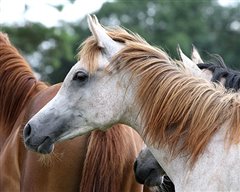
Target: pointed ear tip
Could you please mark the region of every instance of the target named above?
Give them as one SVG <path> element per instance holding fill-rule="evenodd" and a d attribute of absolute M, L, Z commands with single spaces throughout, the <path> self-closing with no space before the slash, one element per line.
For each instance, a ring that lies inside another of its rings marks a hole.
<path fill-rule="evenodd" d="M 97 25 L 99 25 L 100 24 L 95 14 L 88 14 L 87 21 L 88 21 L 88 25 L 91 25 L 92 26 L 96 24 Z"/>
<path fill-rule="evenodd" d="M 91 14 L 87 14 L 87 20 L 91 20 L 92 19 L 92 15 Z"/>
<path fill-rule="evenodd" d="M 92 22 L 92 18 L 90 14 L 88 14 L 87 17 L 87 22 L 89 26 Z"/>
<path fill-rule="evenodd" d="M 183 53 L 179 44 L 178 45 L 177 49 L 180 54 L 182 54 Z"/>
<path fill-rule="evenodd" d="M 92 22 L 93 21 L 97 20 L 96 16 L 93 14 L 87 14 L 87 20 Z"/>
<path fill-rule="evenodd" d="M 181 45 L 177 44 L 177 51 L 179 51 L 180 46 Z"/>
<path fill-rule="evenodd" d="M 96 15 L 94 14 L 92 14 L 92 18 L 95 18 L 93 19 L 98 20 Z"/>
<path fill-rule="evenodd" d="M 99 41 L 98 43 L 98 47 L 102 48 L 106 48 L 105 47 L 102 41 Z"/>

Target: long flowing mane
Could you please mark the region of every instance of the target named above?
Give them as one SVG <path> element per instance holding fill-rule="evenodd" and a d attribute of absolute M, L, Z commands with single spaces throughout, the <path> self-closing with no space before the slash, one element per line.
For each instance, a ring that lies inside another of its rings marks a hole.
<path fill-rule="evenodd" d="M 0 107 L 0 126 L 1 134 L 8 134 L 11 130 L 20 113 L 26 105 L 30 98 L 39 90 L 46 86 L 45 84 L 37 81 L 33 74 L 32 70 L 25 60 L 19 53 L 15 47 L 11 45 L 10 41 L 8 39 L 7 35 L 0 33 Z"/>
<path fill-rule="evenodd" d="M 88 148 L 85 161 L 84 166 L 80 188 L 80 191 L 97 191 L 114 192 L 121 191 L 122 184 L 121 181 L 124 181 L 124 167 L 128 167 L 125 163 L 133 164 L 134 159 L 128 159 L 133 156 L 128 154 L 133 154 L 137 152 L 132 151 L 134 147 L 129 148 L 130 143 L 127 141 L 132 141 L 132 137 L 131 132 L 127 126 L 121 125 L 115 125 L 110 129 L 105 132 L 99 131 L 94 131 L 90 133 Z M 126 149 L 130 150 L 126 154 Z"/>
<path fill-rule="evenodd" d="M 129 43 L 125 49 L 113 59 L 111 67 L 129 71 L 136 76 L 141 76 L 137 93 L 137 101 L 142 107 L 143 124 L 145 128 L 144 133 L 147 139 L 156 147 L 168 145 L 173 154 L 181 152 L 186 153 L 193 164 L 202 152 L 216 131 L 228 120 L 230 128 L 227 132 L 231 142 L 239 142 L 240 138 L 239 117 L 240 108 L 238 94 L 229 93 L 227 94 L 225 88 L 210 83 L 202 79 L 195 78 L 181 71 L 174 65 L 172 60 L 168 58 L 164 52 L 148 45 L 144 45 L 133 43 Z"/>
<path fill-rule="evenodd" d="M 199 156 L 203 151 L 212 137 L 227 120 L 230 128 L 227 131 L 226 137 L 230 143 L 238 143 L 240 140 L 240 105 L 238 95 L 231 93 L 226 93 L 225 87 L 208 82 L 203 79 L 196 78 L 179 69 L 174 61 L 170 59 L 165 52 L 146 43 L 143 39 L 136 35 L 128 33 L 122 29 L 112 29 L 107 32 L 114 40 L 125 43 L 125 48 L 120 51 L 112 60 L 107 69 L 109 72 L 120 71 L 130 72 L 133 78 L 137 78 L 139 80 L 136 98 L 136 103 L 141 104 L 141 109 L 140 114 L 143 120 L 142 125 L 144 129 L 145 138 L 152 144 L 157 147 L 164 146 L 168 146 L 173 155 L 183 153 L 189 156 L 190 163 L 193 165 Z M 86 65 L 90 71 L 94 72 L 97 67 L 96 58 L 100 52 L 100 50 L 93 38 L 89 38 L 84 43 L 79 56 L 86 61 Z"/>

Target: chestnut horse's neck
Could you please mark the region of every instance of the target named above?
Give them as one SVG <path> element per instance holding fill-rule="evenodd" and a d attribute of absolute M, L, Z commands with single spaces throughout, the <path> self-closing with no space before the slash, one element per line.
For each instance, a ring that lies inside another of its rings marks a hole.
<path fill-rule="evenodd" d="M 6 35 L 0 33 L 0 107 L 1 105 L 0 112 L 0 123 L 1 139 L 1 143 L 5 139 L 1 137 L 6 137 L 11 132 L 12 128 L 18 117 L 31 98 L 40 90 L 46 87 L 45 83 L 38 82 L 33 73 L 30 67 L 14 46 L 12 46 Z"/>

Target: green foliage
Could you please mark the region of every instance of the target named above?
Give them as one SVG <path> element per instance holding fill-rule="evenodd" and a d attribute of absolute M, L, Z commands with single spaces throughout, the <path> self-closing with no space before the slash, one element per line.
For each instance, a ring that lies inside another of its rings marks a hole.
<path fill-rule="evenodd" d="M 219 53 L 231 67 L 240 67 L 237 58 L 233 59 L 232 55 L 235 54 L 237 57 L 237 43 L 234 45 L 227 43 L 232 40 L 236 41 L 240 31 L 240 27 L 236 30 L 231 29 L 231 25 L 236 21 L 239 26 L 239 4 L 235 7 L 222 7 L 214 0 L 195 1 L 185 0 L 178 1 L 160 0 L 145 0 L 140 3 L 136 1 L 117 0 L 113 3 L 105 3 L 101 10 L 96 15 L 107 25 L 112 24 L 112 22 L 123 25 L 125 27 L 141 35 L 149 42 L 154 45 L 160 46 L 166 50 L 172 57 L 177 57 L 176 46 L 179 44 L 186 53 L 190 54 L 191 52 L 192 44 L 196 45 L 204 57 L 208 57 L 208 53 Z M 231 60 L 227 55 L 231 55 Z M 233 52 L 228 54 L 227 52 Z"/>
<path fill-rule="evenodd" d="M 179 1 L 173 0 L 141 0 L 141 2 L 136 0 L 116 0 L 113 2 L 106 2 L 99 11 L 95 13 L 100 20 L 104 25 L 121 25 L 130 30 L 139 34 L 143 37 L 151 44 L 163 48 L 173 57 L 177 57 L 176 48 L 178 43 L 186 54 L 190 56 L 192 44 L 196 46 L 205 59 L 209 59 L 209 53 L 216 53 L 222 56 L 226 63 L 233 68 L 240 68 L 238 61 L 238 54 L 240 51 L 240 24 L 239 17 L 240 19 L 239 5 L 232 7 L 222 7 L 214 0 L 183 0 Z M 73 23 L 63 23 L 58 27 L 47 28 L 39 23 L 27 23 L 23 26 L 6 26 L 2 27 L 3 31 L 7 32 L 15 44 L 29 60 L 35 70 L 42 75 L 44 80 L 54 83 L 62 81 L 71 67 L 76 61 L 76 56 L 79 46 L 82 42 L 90 33 L 87 27 L 86 17 L 81 22 Z M 58 5 L 56 9 L 63 10 L 62 5 Z M 72 4 L 74 0 L 69 0 Z"/>

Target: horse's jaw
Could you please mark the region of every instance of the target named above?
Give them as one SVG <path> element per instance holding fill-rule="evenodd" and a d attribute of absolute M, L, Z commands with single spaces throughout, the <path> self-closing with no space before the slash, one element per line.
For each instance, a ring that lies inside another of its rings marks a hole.
<path fill-rule="evenodd" d="M 54 145 L 53 142 L 52 142 L 50 137 L 46 137 L 46 139 L 42 142 L 44 143 L 42 143 L 37 147 L 37 151 L 38 153 L 47 154 L 51 153 L 54 149 Z"/>
<path fill-rule="evenodd" d="M 95 130 L 95 128 L 87 126 L 83 127 L 82 127 L 74 130 L 70 132 L 70 131 L 65 133 L 58 138 L 57 138 L 56 142 L 61 142 L 63 141 L 72 139 L 78 136 L 81 136 L 86 134 L 94 130 Z"/>

